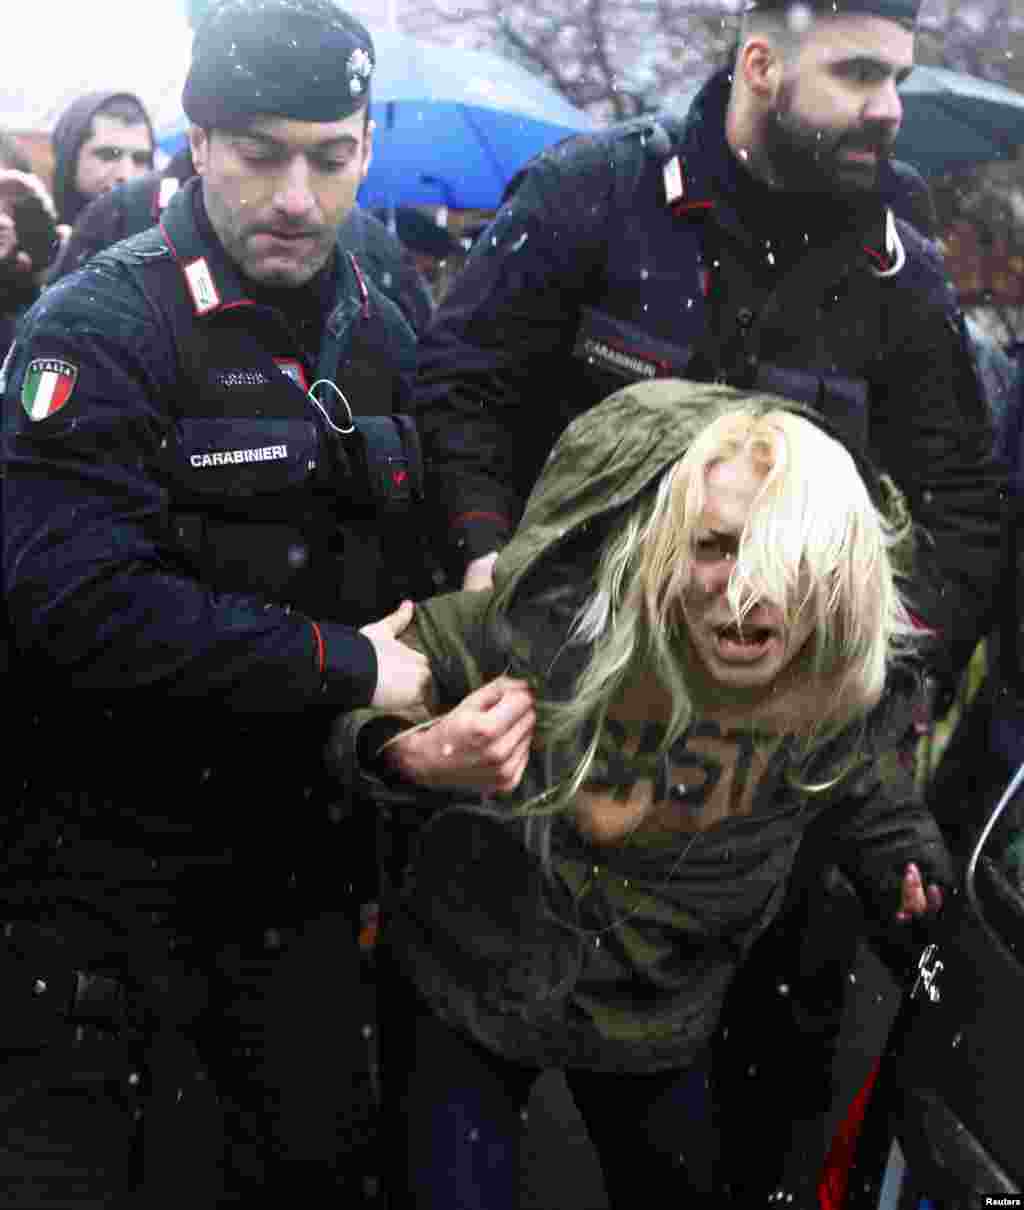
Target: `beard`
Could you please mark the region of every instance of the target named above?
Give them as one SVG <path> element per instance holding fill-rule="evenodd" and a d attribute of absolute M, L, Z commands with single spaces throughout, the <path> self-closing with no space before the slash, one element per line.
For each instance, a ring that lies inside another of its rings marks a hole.
<path fill-rule="evenodd" d="M 882 165 L 891 157 L 894 140 L 889 125 L 882 123 L 863 123 L 853 129 L 835 130 L 822 123 L 811 122 L 797 112 L 793 103 L 793 83 L 787 82 L 782 85 L 774 112 L 769 117 L 763 133 L 764 155 L 779 185 L 789 190 L 827 195 L 852 201 L 878 192 Z M 870 151 L 876 156 L 872 162 L 848 158 L 848 152 Z"/>

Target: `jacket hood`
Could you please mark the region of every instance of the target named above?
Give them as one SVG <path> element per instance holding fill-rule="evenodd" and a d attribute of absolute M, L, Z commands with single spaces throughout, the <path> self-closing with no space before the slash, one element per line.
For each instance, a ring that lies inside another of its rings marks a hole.
<path fill-rule="evenodd" d="M 80 193 L 74 185 L 78 153 L 86 138 L 91 121 L 97 110 L 116 97 L 134 101 L 146 115 L 146 124 L 154 148 L 156 141 L 151 122 L 141 101 L 135 94 L 118 90 L 91 92 L 79 98 L 64 112 L 54 128 L 51 138 L 55 161 L 53 194 L 59 222 L 73 225 L 79 213 L 91 199 Z"/>
<path fill-rule="evenodd" d="M 494 570 L 496 594 L 504 599 L 536 564 L 572 535 L 630 504 L 686 451 L 693 439 L 707 425 L 710 413 L 729 403 L 755 402 L 792 412 L 812 421 L 849 450 L 877 505 L 888 513 L 895 511 L 892 490 L 884 486 L 871 462 L 818 413 L 801 404 L 762 392 L 667 378 L 632 385 L 613 394 L 574 420 L 557 441 L 532 491 L 516 534 L 501 553 Z"/>

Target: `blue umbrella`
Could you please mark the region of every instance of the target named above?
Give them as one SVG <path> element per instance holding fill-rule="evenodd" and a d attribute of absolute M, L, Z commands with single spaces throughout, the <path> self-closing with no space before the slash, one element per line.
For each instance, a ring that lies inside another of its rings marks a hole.
<path fill-rule="evenodd" d="M 377 57 L 371 92 L 371 116 L 377 123 L 371 169 L 358 197 L 364 206 L 445 205 L 453 209 L 497 209 L 504 185 L 530 157 L 568 135 L 595 128 L 594 120 L 520 65 L 494 54 L 433 45 L 390 30 L 372 29 Z M 161 149 L 171 154 L 183 144 L 186 122 L 183 118 L 157 136 Z"/>
<path fill-rule="evenodd" d="M 494 54 L 432 45 L 395 32 L 374 29 L 378 63 L 373 82 L 371 112 L 377 123 L 373 162 L 359 199 L 366 205 L 443 203 L 454 209 L 496 209 L 507 180 L 533 155 L 565 136 L 595 127 L 594 120 L 520 65 Z"/>

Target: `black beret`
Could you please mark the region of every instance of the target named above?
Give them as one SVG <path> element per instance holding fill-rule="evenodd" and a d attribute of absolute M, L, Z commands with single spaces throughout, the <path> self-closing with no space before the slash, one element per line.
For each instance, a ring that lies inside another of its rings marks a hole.
<path fill-rule="evenodd" d="M 330 0 L 216 0 L 195 30 L 190 68 L 182 96 L 182 107 L 191 121 L 208 128 L 235 124 L 258 115 L 317 122 L 339 121 L 365 107 L 375 58 L 371 35 L 361 23 Z"/>
<path fill-rule="evenodd" d="M 747 11 L 781 11 L 802 7 L 816 14 L 833 15 L 844 15 L 861 14 L 872 15 L 906 23 L 915 23 L 923 0 L 753 0 L 747 6 Z"/>

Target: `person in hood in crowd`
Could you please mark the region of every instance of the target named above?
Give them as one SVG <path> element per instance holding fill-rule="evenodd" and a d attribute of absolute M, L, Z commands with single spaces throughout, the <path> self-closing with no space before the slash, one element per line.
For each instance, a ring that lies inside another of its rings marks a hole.
<path fill-rule="evenodd" d="M 48 279 L 50 285 L 82 266 L 97 253 L 132 235 L 140 233 L 157 223 L 174 193 L 195 174 L 190 147 L 186 146 L 170 159 L 163 169 L 154 169 L 117 184 L 90 200 L 79 213 Z"/>
<path fill-rule="evenodd" d="M 511 1210 L 517 1203 L 520 1120 L 532 1083 L 544 1068 L 561 1068 L 597 1150 L 613 1210 L 636 1207 L 640 1181 L 664 1205 L 731 1205 L 707 1091 L 710 1043 L 730 981 L 783 902 L 797 847 L 808 828 L 825 824 L 845 870 L 882 920 L 891 925 L 937 910 L 952 872 L 939 831 L 913 793 L 911 777 L 882 776 L 881 765 L 906 726 L 916 673 L 906 661 L 916 633 L 895 580 L 913 530 L 897 492 L 811 410 L 765 393 L 668 380 L 624 388 L 573 421 L 559 439 L 528 501 L 520 526 L 496 563 L 493 589 L 450 594 L 421 603 L 403 638 L 429 657 L 439 694 L 434 719 L 411 728 L 385 711 L 359 711 L 339 718 L 330 746 L 337 773 L 425 816 L 406 878 L 383 934 L 382 1049 L 393 1209 Z M 460 699 L 501 670 L 531 683 L 537 697 L 537 731 L 531 750 L 517 750 L 502 795 L 483 804 L 461 797 L 459 772 L 444 776 L 442 756 L 465 765 Z"/>
<path fill-rule="evenodd" d="M 87 203 L 117 185 L 149 172 L 153 167 L 155 140 L 150 120 L 139 98 L 133 94 L 119 91 L 100 91 L 84 95 L 71 104 L 58 120 L 51 137 L 54 159 L 54 197 L 60 223 L 71 227 Z"/>
<path fill-rule="evenodd" d="M 309 1205 L 362 1204 L 369 1081 L 349 886 L 372 856 L 355 850 L 347 823 L 350 805 L 322 767 L 327 728 L 339 710 L 372 704 L 419 712 L 431 692 L 428 662 L 394 637 L 408 621 L 422 563 L 412 430 L 400 413 L 410 397 L 415 337 L 399 313 L 336 239 L 371 159 L 373 130 L 367 111 L 376 52 L 367 29 L 329 0 L 221 0 L 197 27 L 183 99 L 196 175 L 172 195 L 159 226 L 114 246 L 50 288 L 25 318 L 5 369 L 4 585 L 16 644 L 19 721 L 5 818 L 1 964 L 5 992 L 0 1080 L 0 1182 L 6 1206 L 288 1205 L 298 1188 Z M 54 747 L 55 710 L 68 722 Z"/>

